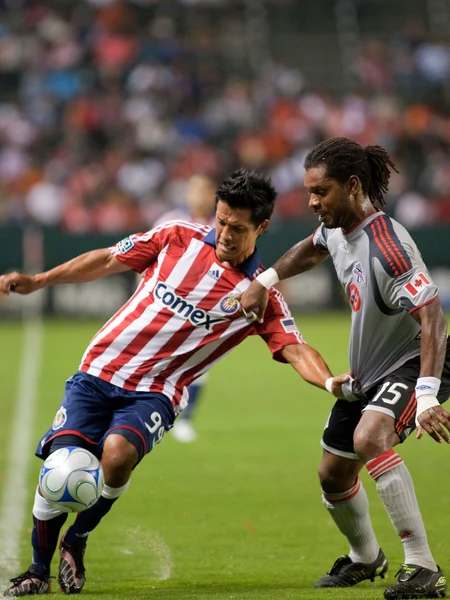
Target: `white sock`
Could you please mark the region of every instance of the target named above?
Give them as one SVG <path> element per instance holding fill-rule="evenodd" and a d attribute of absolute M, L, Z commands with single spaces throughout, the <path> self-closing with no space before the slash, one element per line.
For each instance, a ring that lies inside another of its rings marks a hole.
<path fill-rule="evenodd" d="M 342 534 L 347 538 L 350 545 L 350 549 L 349 556 L 353 562 L 359 562 L 367 564 L 372 562 L 377 558 L 380 548 L 374 533 L 369 514 L 368 507 L 368 498 L 364 488 L 358 477 L 355 485 L 345 492 L 334 494 L 327 494 L 323 493 L 322 498 L 324 504 Z"/>
<path fill-rule="evenodd" d="M 405 563 L 419 565 L 437 572 L 437 567 L 430 550 L 425 529 L 415 493 L 413 482 L 409 472 L 401 457 L 393 450 L 388 450 L 378 457 L 367 462 L 366 466 L 369 473 L 376 482 L 377 490 L 393 525 L 403 544 L 405 555 Z"/>
<path fill-rule="evenodd" d="M 60 510 L 51 506 L 45 498 L 39 494 L 39 487 L 37 487 L 32 511 L 33 515 L 38 519 L 42 521 L 50 520 L 64 513 Z"/>

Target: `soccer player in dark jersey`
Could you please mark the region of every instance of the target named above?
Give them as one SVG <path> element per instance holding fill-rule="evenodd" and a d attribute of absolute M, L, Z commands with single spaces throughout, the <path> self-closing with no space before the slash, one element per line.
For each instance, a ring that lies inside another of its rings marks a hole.
<path fill-rule="evenodd" d="M 331 374 L 322 357 L 303 340 L 281 294 L 271 290 L 267 317 L 262 325 L 240 313 L 237 298 L 262 270 L 255 244 L 258 237 L 267 229 L 277 195 L 269 179 L 257 172 L 242 169 L 235 172 L 220 185 L 216 194 L 216 227 L 179 221 L 163 224 L 144 234 L 135 234 L 108 248 L 91 251 L 43 273 L 32 276 L 16 273 L 0 276 L 0 292 L 27 294 L 51 285 L 86 282 L 131 269 L 144 274 L 135 293 L 100 330 L 91 341 L 82 359 L 78 372 L 67 381 L 63 399 L 52 426 L 41 439 L 36 454 L 43 459 L 60 447 L 84 446 L 101 458 L 106 484 L 97 503 L 79 515 L 60 540 L 59 584 L 65 593 L 80 593 L 86 580 L 83 558 L 88 536 L 126 489 L 133 469 L 173 425 L 175 416 L 188 404 L 188 386 L 248 336 L 257 334 L 265 341 L 276 360 L 289 363 L 309 383 L 324 388 Z M 6 596 L 22 596 L 47 593 L 50 588 L 50 564 L 67 514 L 51 506 L 37 489 L 34 502 L 32 539 L 33 557 L 31 567 L 14 579 L 6 592 Z M 341 384 L 349 379 L 347 374 L 333 379 L 333 393 L 338 398 L 342 392 Z"/>
<path fill-rule="evenodd" d="M 436 287 L 413 240 L 404 227 L 385 214 L 382 209 L 393 163 L 385 149 L 379 146 L 363 146 L 348 138 L 333 138 L 320 143 L 306 156 L 304 181 L 309 194 L 309 204 L 321 224 L 313 234 L 293 247 L 270 269 L 259 275 L 242 296 L 240 305 L 244 311 L 256 311 L 262 323 L 269 288 L 277 282 L 313 268 L 331 255 L 337 275 L 348 297 L 352 313 L 349 354 L 352 380 L 346 387 L 343 399 L 338 400 L 332 410 L 322 438 L 323 456 L 319 471 L 323 502 L 340 530 L 348 540 L 351 552 L 337 560 L 329 572 L 316 583 L 316 587 L 346 587 L 386 573 L 387 560 L 378 544 L 370 521 L 367 496 L 358 474 L 364 465 L 376 483 L 376 488 L 404 548 L 405 559 L 396 584 L 386 589 L 385 599 L 444 597 L 447 586 L 446 580 L 431 554 L 411 477 L 403 461 L 392 447 L 404 441 L 418 425 L 418 439 L 426 432 L 437 441 L 449 442 L 450 414 L 440 405 L 450 396 L 450 347 L 447 336 L 447 324 L 443 314 Z"/>

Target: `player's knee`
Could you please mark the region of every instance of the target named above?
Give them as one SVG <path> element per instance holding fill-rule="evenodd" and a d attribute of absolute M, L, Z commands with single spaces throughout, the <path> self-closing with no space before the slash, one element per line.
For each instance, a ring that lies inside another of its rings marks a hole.
<path fill-rule="evenodd" d="M 318 468 L 318 474 L 322 490 L 326 493 L 338 493 L 343 492 L 350 488 L 354 483 L 360 467 L 359 461 L 351 461 L 326 452 Z"/>
<path fill-rule="evenodd" d="M 138 461 L 139 457 L 136 447 L 120 434 L 111 434 L 106 438 L 103 450 L 101 461 L 104 473 L 106 484 L 113 487 L 119 487 L 124 485 L 128 482 L 132 470 Z"/>

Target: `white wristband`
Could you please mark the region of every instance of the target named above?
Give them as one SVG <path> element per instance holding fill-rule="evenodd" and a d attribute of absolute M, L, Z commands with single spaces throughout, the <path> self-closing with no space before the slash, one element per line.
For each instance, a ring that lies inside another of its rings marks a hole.
<path fill-rule="evenodd" d="M 279 277 L 275 269 L 271 267 L 256 277 L 256 280 L 263 286 L 268 289 L 276 284 L 280 281 Z"/>
<path fill-rule="evenodd" d="M 419 377 L 417 380 L 415 390 L 416 398 L 426 395 L 430 395 L 437 396 L 439 392 L 441 382 L 439 378 L 433 377 Z"/>
<path fill-rule="evenodd" d="M 330 394 L 334 393 L 332 391 L 332 387 L 333 377 L 329 377 L 325 382 L 325 388 Z"/>
<path fill-rule="evenodd" d="M 425 411 L 435 406 L 439 406 L 440 404 L 436 397 L 436 396 L 430 394 L 426 395 L 423 395 L 417 398 L 417 408 L 415 420 L 416 426 L 419 426 L 418 417 Z"/>

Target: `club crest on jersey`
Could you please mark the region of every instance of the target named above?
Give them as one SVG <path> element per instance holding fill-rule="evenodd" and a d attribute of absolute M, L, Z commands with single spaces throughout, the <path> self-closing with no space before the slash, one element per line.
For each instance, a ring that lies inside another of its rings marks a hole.
<path fill-rule="evenodd" d="M 127 253 L 134 245 L 134 243 L 131 238 L 132 237 L 126 237 L 117 243 L 117 247 L 120 253 L 123 254 Z"/>
<path fill-rule="evenodd" d="M 66 410 L 64 407 L 60 407 L 56 414 L 54 419 L 53 422 L 52 429 L 55 430 L 60 429 L 66 423 L 67 419 L 67 415 Z"/>
<path fill-rule="evenodd" d="M 362 263 L 357 262 L 355 266 L 353 272 L 356 278 L 356 282 L 359 284 L 364 284 L 366 281 L 364 270 L 361 264 Z"/>
<path fill-rule="evenodd" d="M 239 303 L 237 299 L 231 295 L 227 295 L 220 301 L 220 305 L 219 305 L 221 310 L 228 315 L 233 314 L 238 311 L 239 307 Z"/>
<path fill-rule="evenodd" d="M 351 284 L 349 288 L 349 300 L 351 308 L 353 312 L 357 312 L 360 310 L 361 306 L 361 296 L 358 289 L 356 285 L 352 284 Z"/>
<path fill-rule="evenodd" d="M 154 287 L 154 295 L 158 302 L 176 314 L 190 321 L 194 326 L 199 327 L 203 326 L 209 331 L 212 325 L 226 321 L 226 318 L 222 317 L 213 318 L 209 313 L 204 310 L 199 308 L 194 304 L 188 301 L 184 298 L 174 293 L 166 283 L 160 282 Z"/>

